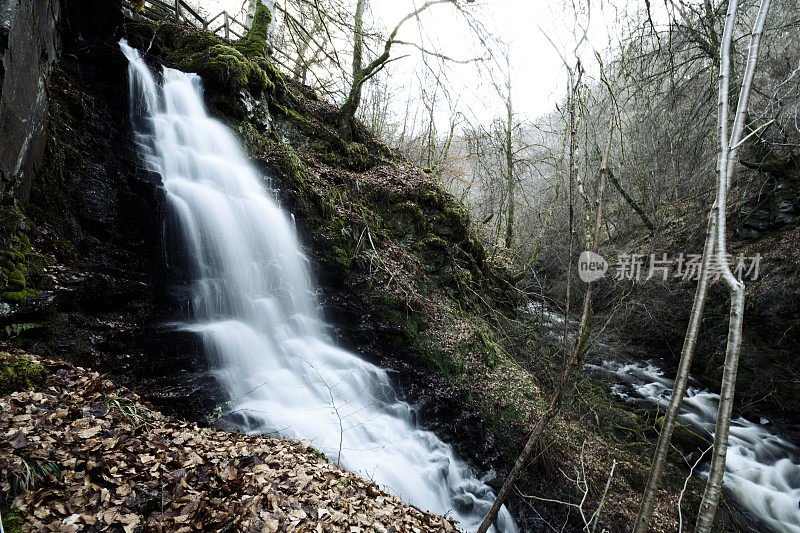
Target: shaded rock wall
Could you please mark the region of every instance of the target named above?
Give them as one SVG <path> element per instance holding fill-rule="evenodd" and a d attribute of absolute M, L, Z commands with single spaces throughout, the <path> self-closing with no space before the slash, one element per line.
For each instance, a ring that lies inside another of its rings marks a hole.
<path fill-rule="evenodd" d="M 59 45 L 57 26 L 61 16 L 59 0 L 0 0 L 0 140 L 0 192 L 11 191 L 20 199 L 27 200 L 33 177 L 42 160 L 44 150 L 47 101 L 46 87 L 52 67 L 58 57 Z"/>
<path fill-rule="evenodd" d="M 14 78 L 13 92 L 3 92 L 3 98 L 14 96 L 17 102 L 42 90 L 47 118 L 39 120 L 35 111 L 17 108 L 21 123 L 37 123 L 37 163 L 14 190 L 20 190 L 15 206 L 0 205 L 0 220 L 14 214 L 13 224 L 0 225 L 0 313 L 0 338 L 20 347 L 114 374 L 122 381 L 145 391 L 145 397 L 172 413 L 197 416 L 202 400 L 213 410 L 213 384 L 204 382 L 196 340 L 163 325 L 179 315 L 181 296 L 179 290 L 182 273 L 179 265 L 166 266 L 170 243 L 164 240 L 165 196 L 159 177 L 143 168 L 133 142 L 129 116 L 127 62 L 118 47 L 123 19 L 118 0 L 61 0 L 61 10 L 43 0 L 41 4 L 61 14 L 52 37 L 64 52 L 51 69 L 50 48 L 40 56 L 49 65 L 35 73 L 8 47 L 6 57 L 14 54 L 13 70 L 5 69 L 4 83 Z M 14 13 L 29 20 L 39 0 L 13 5 Z"/>

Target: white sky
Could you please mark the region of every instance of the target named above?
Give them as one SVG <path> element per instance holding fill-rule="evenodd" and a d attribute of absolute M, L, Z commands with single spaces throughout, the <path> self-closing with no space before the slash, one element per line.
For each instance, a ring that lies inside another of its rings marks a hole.
<path fill-rule="evenodd" d="M 644 3 L 636 0 L 616 0 L 613 6 L 606 0 L 582 1 L 591 5 L 591 13 L 576 17 L 571 8 L 564 7 L 571 0 L 479 0 L 474 4 L 467 4 L 489 31 L 507 44 L 510 52 L 512 77 L 512 97 L 515 111 L 521 119 L 532 119 L 552 110 L 566 93 L 567 75 L 559 52 L 574 64 L 573 51 L 577 36 L 584 33 L 577 28 L 576 20 L 588 25 L 587 38 L 578 53 L 589 76 L 598 72 L 595 50 L 602 53 L 617 44 L 621 25 L 626 17 L 642 7 Z M 440 52 L 452 57 L 466 59 L 478 54 L 470 49 L 472 38 L 466 26 L 452 7 L 445 4 L 433 7 L 420 18 L 421 25 L 410 19 L 399 36 L 402 40 L 420 42 L 421 35 Z M 487 76 L 480 77 L 473 65 L 454 65 L 447 65 L 449 85 L 458 97 L 462 112 L 484 123 L 503 113 L 502 101 L 496 94 Z M 409 87 L 417 74 L 424 72 L 420 54 L 408 46 L 393 48 L 393 55 L 412 54 L 406 58 L 391 64 L 389 84 L 397 90 L 395 109 L 399 112 L 409 97 L 416 98 L 418 93 Z M 421 4 L 422 0 L 371 0 L 368 24 L 390 29 L 405 15 Z M 194 0 L 207 12 L 212 15 L 224 9 L 235 13 L 241 9 L 243 0 Z M 494 77 L 502 88 L 505 80 L 501 71 Z M 504 68 L 504 60 L 498 58 Z"/>

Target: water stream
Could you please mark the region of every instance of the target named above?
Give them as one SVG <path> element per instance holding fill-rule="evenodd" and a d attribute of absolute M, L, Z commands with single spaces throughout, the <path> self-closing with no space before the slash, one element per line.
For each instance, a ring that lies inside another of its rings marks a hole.
<path fill-rule="evenodd" d="M 333 344 L 317 312 L 319 308 L 305 258 L 292 225 L 246 157 L 237 139 L 223 124 L 206 114 L 199 76 L 167 68 L 157 75 L 148 68 L 138 51 L 121 41 L 120 45 L 129 62 L 131 106 L 136 142 L 146 166 L 161 175 L 171 213 L 166 222 L 180 235 L 191 263 L 192 297 L 189 306 L 191 319 L 179 326 L 200 335 L 214 374 L 232 399 L 226 414 L 244 433 L 268 433 L 310 442 L 331 460 L 370 479 L 419 508 L 454 517 L 464 530 L 474 530 L 495 498 L 492 490 L 455 456 L 452 447 L 416 424 L 416 410 L 397 396 L 386 371 Z M 517 529 L 508 511 L 503 507 L 497 523 L 498 531 L 513 532 Z"/>
<path fill-rule="evenodd" d="M 738 503 L 751 520 L 765 530 L 780 533 L 800 533 L 800 449 L 767 428 L 769 420 L 761 419 L 757 423 L 738 416 L 731 424 L 724 482 L 724 488 Z M 657 360 L 623 353 L 608 344 L 596 343 L 591 359 L 600 359 L 600 364 L 585 366 L 607 382 L 612 383 L 612 393 L 627 402 L 641 402 L 666 408 L 671 394 L 674 379 L 667 376 Z M 719 395 L 704 389 L 700 383 L 692 379 L 683 401 L 679 421 L 712 440 L 719 399 Z M 564 316 L 532 304 L 529 311 L 543 318 L 560 340 L 563 331 Z M 570 331 L 576 331 L 578 324 L 571 321 Z"/>

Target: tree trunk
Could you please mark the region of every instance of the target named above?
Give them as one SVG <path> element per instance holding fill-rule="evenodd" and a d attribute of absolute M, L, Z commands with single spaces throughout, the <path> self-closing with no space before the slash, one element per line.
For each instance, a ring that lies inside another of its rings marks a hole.
<path fill-rule="evenodd" d="M 609 170 L 609 179 L 618 191 L 641 219 L 646 227 L 651 231 L 655 230 L 653 223 L 634 199 L 625 191 L 612 171 Z"/>
<path fill-rule="evenodd" d="M 507 121 L 505 135 L 505 145 L 507 173 L 507 186 L 508 208 L 506 223 L 505 244 L 506 249 L 511 248 L 513 239 L 515 208 L 515 187 L 513 139 L 513 112 L 511 96 L 511 91 L 510 78 L 509 76 L 508 91 L 506 104 L 507 110 Z"/>
<path fill-rule="evenodd" d="M 575 159 L 577 138 L 576 101 L 581 74 L 581 67 L 578 63 L 578 78 L 571 88 L 569 113 L 570 117 L 569 154 L 568 206 L 568 223 L 569 239 L 567 259 L 566 286 L 565 292 L 564 329 L 563 335 L 564 355 L 566 361 L 567 355 L 569 320 L 571 298 L 572 264 L 575 232 L 574 221 L 574 191 L 577 172 L 577 163 Z"/>
<path fill-rule="evenodd" d="M 350 91 L 346 100 L 339 112 L 338 122 L 338 127 L 341 137 L 346 141 L 352 140 L 352 130 L 354 117 L 361 99 L 362 86 L 364 81 L 364 72 L 362 67 L 363 47 L 363 18 L 367 0 L 358 0 L 356 7 L 354 23 L 354 40 L 352 66 L 352 83 Z"/>

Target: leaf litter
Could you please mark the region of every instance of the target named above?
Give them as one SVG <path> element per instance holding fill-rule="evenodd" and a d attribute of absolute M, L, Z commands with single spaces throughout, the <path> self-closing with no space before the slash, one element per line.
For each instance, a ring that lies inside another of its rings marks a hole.
<path fill-rule="evenodd" d="M 25 354 L 33 362 L 44 365 L 50 372 L 44 390 L 15 392 L 0 398 L 0 496 L 24 517 L 26 529 L 34 531 L 69 531 L 158 532 L 225 531 L 409 532 L 456 531 L 453 521 L 409 506 L 372 483 L 327 461 L 306 444 L 255 435 L 242 435 L 206 428 L 165 416 L 148 408 L 137 395 L 95 372 L 56 361 Z"/>

